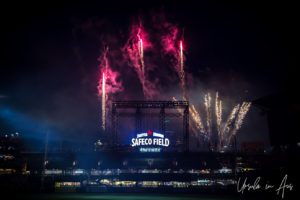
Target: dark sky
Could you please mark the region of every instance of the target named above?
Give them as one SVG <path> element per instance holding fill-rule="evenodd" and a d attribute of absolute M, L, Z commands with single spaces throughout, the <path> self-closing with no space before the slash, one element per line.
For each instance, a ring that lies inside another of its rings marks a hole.
<path fill-rule="evenodd" d="M 193 75 L 193 83 L 190 89 L 191 96 L 195 99 L 199 98 L 195 91 L 219 91 L 227 101 L 232 100 L 232 104 L 246 100 L 253 100 L 273 93 L 297 88 L 297 81 L 295 73 L 296 66 L 298 27 L 296 6 L 292 4 L 273 2 L 248 1 L 247 3 L 214 1 L 198 3 L 191 3 L 194 1 L 132 2 L 128 3 L 111 1 L 58 1 L 37 2 L 14 2 L 1 5 L 0 70 L 0 109 L 2 116 L 0 123 L 0 132 L 21 131 L 37 139 L 48 126 L 54 132 L 53 137 L 62 140 L 71 139 L 87 142 L 95 139 L 100 131 L 100 102 L 97 96 L 97 82 L 99 78 L 99 64 L 97 60 L 103 49 L 104 40 L 116 49 L 124 45 L 132 22 L 140 18 L 144 21 L 144 26 L 150 30 L 153 25 L 151 20 L 153 15 L 162 14 L 166 16 L 167 20 L 184 30 L 184 39 L 186 47 L 186 60 L 187 71 Z M 131 99 L 139 95 L 134 88 L 136 84 L 135 80 L 129 81 L 124 78 L 123 82 L 126 86 L 126 92 Z M 127 70 L 123 68 L 120 72 L 123 76 Z M 124 93 L 116 97 L 122 99 Z"/>

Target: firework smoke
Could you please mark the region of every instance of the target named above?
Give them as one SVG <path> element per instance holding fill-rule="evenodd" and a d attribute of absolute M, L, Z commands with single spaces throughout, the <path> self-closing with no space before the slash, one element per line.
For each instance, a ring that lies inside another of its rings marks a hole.
<path fill-rule="evenodd" d="M 243 102 L 239 110 L 239 113 L 238 114 L 233 128 L 227 139 L 227 143 L 225 144 L 229 145 L 229 144 L 231 140 L 231 139 L 241 127 L 243 120 L 249 110 L 250 106 L 251 106 L 251 102 Z"/>
<path fill-rule="evenodd" d="M 114 94 L 123 90 L 122 82 L 118 79 L 120 73 L 112 71 L 109 65 L 107 54 L 108 54 L 108 48 L 106 47 L 104 52 L 103 55 L 98 58 L 98 59 L 100 62 L 101 73 L 101 77 L 99 81 L 98 82 L 98 95 L 101 96 L 102 92 L 103 77 L 103 73 L 105 73 L 105 86 L 106 98 L 110 99 L 110 95 L 109 97 L 108 94 Z"/>
<path fill-rule="evenodd" d="M 163 48 L 163 53 L 166 54 L 172 55 L 173 59 L 177 61 L 177 56 L 178 50 L 177 52 L 178 46 L 177 48 L 177 43 L 179 39 L 179 32 L 177 27 L 172 25 L 168 23 L 165 23 L 163 28 L 162 29 L 167 31 L 161 37 L 161 44 Z M 174 67 L 176 68 L 177 63 L 173 63 L 175 64 Z"/>
<path fill-rule="evenodd" d="M 193 134 L 192 136 L 197 137 L 195 138 L 199 137 L 198 132 L 196 129 L 195 125 L 191 123 L 190 126 L 191 130 Z"/>

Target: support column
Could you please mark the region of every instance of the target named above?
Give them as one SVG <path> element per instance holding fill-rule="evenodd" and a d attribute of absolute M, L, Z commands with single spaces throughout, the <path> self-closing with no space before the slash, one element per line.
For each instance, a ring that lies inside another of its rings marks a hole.
<path fill-rule="evenodd" d="M 112 123 L 113 128 L 112 143 L 113 146 L 116 146 L 117 144 L 117 138 L 118 132 L 117 134 L 118 128 L 118 114 L 116 109 L 116 105 L 114 103 L 112 106 L 112 121 L 113 125 Z"/>
<path fill-rule="evenodd" d="M 184 110 L 183 121 L 183 145 L 184 151 L 188 152 L 189 150 L 189 105 L 187 105 Z"/>

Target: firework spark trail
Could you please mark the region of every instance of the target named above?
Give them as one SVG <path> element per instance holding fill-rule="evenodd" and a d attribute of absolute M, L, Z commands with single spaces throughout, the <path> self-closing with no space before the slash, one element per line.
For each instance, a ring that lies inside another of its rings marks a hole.
<path fill-rule="evenodd" d="M 183 52 L 183 48 L 182 39 L 180 42 L 180 71 L 182 74 L 183 77 L 184 75 L 184 67 Z M 181 78 L 183 78 L 182 76 Z"/>
<path fill-rule="evenodd" d="M 248 112 L 251 105 L 251 102 L 243 102 L 243 103 L 239 111 L 239 113 L 237 117 L 237 122 L 239 123 L 236 123 L 235 127 L 238 129 L 240 129 L 241 126 L 244 118 L 247 113 Z"/>
<path fill-rule="evenodd" d="M 223 104 L 221 100 L 219 100 L 219 107 L 218 105 L 219 109 L 218 115 L 219 117 L 219 121 L 218 119 L 219 123 L 218 121 L 219 125 L 219 130 L 221 130 L 222 117 L 223 111 Z"/>
<path fill-rule="evenodd" d="M 106 111 L 106 99 L 105 84 L 105 73 L 103 73 L 102 82 L 102 128 L 105 132 L 105 127 Z"/>
<path fill-rule="evenodd" d="M 221 130 L 220 136 L 219 139 L 219 146 L 221 147 L 224 143 L 224 136 L 226 132 L 229 128 L 229 125 L 233 123 L 233 119 L 234 120 L 237 113 L 240 107 L 240 104 L 237 104 L 233 109 L 227 119 L 222 129 Z"/>
<path fill-rule="evenodd" d="M 141 29 L 140 27 L 138 30 L 137 36 L 138 38 L 138 54 L 140 58 L 141 70 L 142 75 L 144 78 L 145 74 L 144 71 L 145 73 L 144 58 L 144 52 L 143 45 L 143 41 L 140 35 Z"/>
<path fill-rule="evenodd" d="M 219 105 L 218 92 L 216 92 L 215 103 L 215 112 L 216 116 L 217 124 L 218 135 L 220 135 L 220 121 L 221 123 L 219 112 Z"/>
<path fill-rule="evenodd" d="M 190 112 L 192 117 L 196 123 L 197 128 L 199 129 L 201 133 L 205 135 L 207 134 L 205 130 L 204 126 L 202 122 L 202 120 L 199 113 L 197 111 L 194 105 L 192 105 L 190 109 L 189 107 L 189 112 Z"/>
<path fill-rule="evenodd" d="M 193 104 L 190 108 L 189 106 L 189 113 L 192 115 L 190 115 L 196 124 L 196 128 L 205 136 L 206 136 L 206 132 L 202 122 L 199 114 L 195 108 Z M 191 126 L 192 132 L 196 133 L 195 134 L 199 132 L 197 131 L 196 131 L 195 127 L 192 123 Z M 178 108 L 176 110 L 180 113 L 182 113 L 182 110 Z M 177 101 L 177 100 L 174 96 L 172 99 L 173 101 Z"/>
<path fill-rule="evenodd" d="M 207 134 L 206 132 L 203 124 L 199 113 L 197 111 L 194 105 L 193 105 L 189 107 L 189 113 L 192 115 L 190 115 L 196 124 L 197 129 L 200 130 L 201 133 L 205 135 Z M 173 101 L 177 101 L 177 100 L 174 96 L 173 99 L 172 97 Z M 178 112 L 180 112 L 180 109 L 177 109 Z"/>
<path fill-rule="evenodd" d="M 144 61 L 144 57 L 143 42 L 141 38 L 140 41 L 140 54 L 142 69 L 142 73 L 144 77 L 145 68 Z"/>
<path fill-rule="evenodd" d="M 181 88 L 182 86 L 183 96 L 184 101 L 188 101 L 188 95 L 185 87 L 185 83 L 186 82 L 182 81 Z"/>
<path fill-rule="evenodd" d="M 212 123 L 211 108 L 211 98 L 210 93 L 209 93 L 205 95 L 204 100 L 204 104 L 206 109 L 206 113 L 207 121 L 206 119 L 207 127 L 207 132 L 209 136 L 211 135 L 212 127 Z"/>
<path fill-rule="evenodd" d="M 178 63 L 181 65 L 177 68 L 179 68 L 178 74 L 179 76 L 181 81 L 181 85 L 183 93 L 183 97 L 186 102 L 188 99 L 187 91 L 186 90 L 185 85 L 186 87 L 185 81 L 184 64 L 183 46 L 183 44 L 182 39 L 181 41 L 180 39 L 179 48 L 179 54 Z"/>
<path fill-rule="evenodd" d="M 142 28 L 141 23 L 138 25 L 133 25 L 131 31 L 130 36 L 125 45 L 122 49 L 123 52 L 125 57 L 128 57 L 129 61 L 129 66 L 133 67 L 135 70 L 141 83 L 144 96 L 146 99 L 150 99 L 154 97 L 152 96 L 158 95 L 158 91 L 157 91 L 155 83 L 152 81 L 147 80 L 144 58 L 144 52 L 146 48 L 151 48 L 152 44 L 147 40 L 147 35 Z"/>
<path fill-rule="evenodd" d="M 145 85 L 145 71 L 144 58 L 143 41 L 140 35 L 141 29 L 140 27 L 138 30 L 137 36 L 138 38 L 138 55 L 140 59 L 140 63 L 141 67 L 140 68 L 140 72 L 137 73 L 140 74 L 141 78 L 140 78 L 142 85 L 145 97 L 146 95 L 145 90 L 146 92 Z"/>
<path fill-rule="evenodd" d="M 103 131 L 105 131 L 106 125 L 106 77 L 108 69 L 108 58 L 107 60 L 108 47 L 105 48 L 104 57 L 104 70 L 102 78 L 102 127 Z"/>
<path fill-rule="evenodd" d="M 167 54 L 171 56 L 171 62 L 177 74 L 180 79 L 180 86 L 183 92 L 183 98 L 184 100 L 188 100 L 188 95 L 186 89 L 185 77 L 184 68 L 184 46 L 182 38 L 182 33 L 180 37 L 180 33 L 178 29 L 175 25 L 174 25 L 167 23 L 166 22 L 165 27 L 168 31 L 167 30 L 167 34 L 163 35 L 161 39 L 161 44 L 163 48 L 163 53 Z"/>
<path fill-rule="evenodd" d="M 140 66 L 137 68 L 138 72 L 137 72 L 141 82 L 143 89 L 144 95 L 147 96 L 146 89 L 147 91 L 145 84 L 145 73 L 144 60 L 144 56 L 143 41 L 140 34 L 141 34 L 141 29 L 139 26 L 138 31 L 136 36 L 138 40 L 137 43 L 137 55 L 139 58 L 139 62 L 136 64 Z"/>
<path fill-rule="evenodd" d="M 217 91 L 216 93 L 215 106 L 215 111 L 217 123 L 217 130 L 219 138 L 221 134 L 221 130 L 222 114 L 222 102 L 223 101 L 219 100 L 219 96 Z"/>
<path fill-rule="evenodd" d="M 176 108 L 177 111 L 181 114 L 182 114 L 182 110 L 180 108 Z M 178 100 L 174 97 L 173 96 L 172 101 L 176 101 Z"/>
<path fill-rule="evenodd" d="M 112 99 L 112 94 L 119 92 L 123 90 L 122 82 L 116 80 L 119 75 L 120 74 L 117 72 L 113 72 L 110 68 L 108 62 L 107 53 L 108 55 L 108 47 L 106 47 L 102 56 L 101 55 L 98 59 L 101 63 L 100 62 L 101 73 L 97 88 L 98 88 L 98 94 L 99 98 L 101 95 L 102 107 L 101 105 L 102 113 L 102 127 L 103 131 L 105 131 L 106 125 L 106 114 L 107 114 L 106 110 L 108 107 Z"/>
<path fill-rule="evenodd" d="M 249 110 L 250 106 L 251 106 L 251 102 L 243 102 L 240 108 L 235 122 L 234 127 L 229 135 L 228 139 L 227 137 L 227 143 L 225 144 L 229 145 L 230 142 L 232 137 L 233 137 L 240 128 L 243 122 L 243 120 Z"/>

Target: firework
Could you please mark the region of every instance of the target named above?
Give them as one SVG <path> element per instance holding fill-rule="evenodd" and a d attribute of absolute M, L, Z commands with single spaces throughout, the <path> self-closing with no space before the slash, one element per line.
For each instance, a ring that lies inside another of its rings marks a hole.
<path fill-rule="evenodd" d="M 229 126 L 233 123 L 233 119 L 234 120 L 237 113 L 240 107 L 240 106 L 238 103 L 232 110 L 225 123 L 222 129 L 221 128 L 221 132 L 219 136 L 219 142 L 220 148 L 224 143 L 224 138 L 225 132 L 229 130 Z"/>
<path fill-rule="evenodd" d="M 194 105 L 193 105 L 189 108 L 189 112 L 190 112 L 192 117 L 195 122 L 198 129 L 199 129 L 202 134 L 206 135 L 206 132 L 200 116 L 200 115 L 197 111 Z"/>
<path fill-rule="evenodd" d="M 140 35 L 141 28 L 140 30 L 140 27 L 137 34 L 138 40 L 138 52 L 140 59 L 141 67 L 141 71 L 143 78 L 145 74 L 144 73 L 145 69 L 144 68 L 144 52 L 143 45 L 143 41 Z"/>
<path fill-rule="evenodd" d="M 209 93 L 205 95 L 204 99 L 204 103 L 206 111 L 206 116 L 207 118 L 206 117 L 207 128 L 207 132 L 210 136 L 212 129 L 212 123 L 211 108 L 211 98 L 210 93 Z"/>
<path fill-rule="evenodd" d="M 243 103 L 239 111 L 239 113 L 237 117 L 237 122 L 239 123 L 236 123 L 236 128 L 239 129 L 240 129 L 241 126 L 244 118 L 247 113 L 248 112 L 251 105 L 251 102 L 243 102 Z"/>
<path fill-rule="evenodd" d="M 106 96 L 105 88 L 106 90 L 105 85 L 105 73 L 103 73 L 102 82 L 102 128 L 105 132 L 105 126 L 106 110 L 106 97 L 105 94 Z"/>
<path fill-rule="evenodd" d="M 143 41 L 141 37 L 140 36 L 140 28 L 139 31 L 137 35 L 138 39 L 138 53 L 140 60 L 140 72 L 137 74 L 140 74 L 141 78 L 140 77 L 144 93 L 144 95 L 146 95 L 145 93 L 146 89 L 145 84 L 145 73 L 144 58 Z"/>
<path fill-rule="evenodd" d="M 190 115 L 195 123 L 196 123 L 196 128 L 204 135 L 206 135 L 206 132 L 201 119 L 200 115 L 197 111 L 194 105 L 193 105 L 189 107 L 189 113 L 192 115 Z M 172 99 L 173 101 L 177 101 L 177 100 L 174 96 Z M 194 126 L 192 126 L 193 132 L 196 132 Z M 181 111 L 178 107 L 177 110 L 180 114 L 181 112 Z"/>
<path fill-rule="evenodd" d="M 149 38 L 148 34 L 145 31 L 140 23 L 139 25 L 133 25 L 131 31 L 130 36 L 122 49 L 124 56 L 128 57 L 130 64 L 129 66 L 134 68 L 135 71 L 142 86 L 142 88 L 145 99 L 150 99 L 154 97 L 152 96 L 158 95 L 158 92 L 156 88 L 157 85 L 154 82 L 147 79 L 144 58 L 144 53 L 147 48 L 151 48 L 152 46 L 148 38 Z"/>
<path fill-rule="evenodd" d="M 224 125 L 221 127 L 222 121 L 222 115 L 223 109 L 222 100 L 220 100 L 218 92 L 216 92 L 215 107 L 216 122 L 216 126 L 218 133 L 219 142 L 218 145 L 219 149 L 224 145 L 228 145 L 233 135 L 234 136 L 241 126 L 242 122 L 250 107 L 251 103 L 247 102 L 243 102 L 241 106 L 238 104 L 233 108 Z M 193 123 L 191 123 L 191 131 L 197 135 L 195 136 L 203 136 L 209 141 L 211 140 L 211 136 L 213 124 L 212 109 L 212 103 L 211 105 L 212 99 L 210 93 L 207 93 L 204 97 L 204 102 L 206 113 L 206 128 L 202 122 L 201 116 L 193 104 L 189 108 L 189 112 Z M 177 101 L 175 97 L 173 97 L 173 101 Z M 181 113 L 181 109 L 176 110 Z M 233 126 L 232 130 L 229 129 Z M 196 133 L 202 133 L 200 135 Z M 182 99 L 186 100 L 185 97 Z"/>
<path fill-rule="evenodd" d="M 217 125 L 217 130 L 219 138 L 221 134 L 221 130 L 222 114 L 222 102 L 223 101 L 219 100 L 218 92 L 216 92 L 215 106 L 215 110 Z"/>
<path fill-rule="evenodd" d="M 180 43 L 180 71 L 182 74 L 182 76 L 184 72 L 184 68 L 183 53 L 183 45 L 181 40 Z"/>
<path fill-rule="evenodd" d="M 176 108 L 176 109 L 181 115 L 181 109 L 180 108 Z M 173 101 L 177 101 L 177 100 L 174 96 L 172 99 Z"/>
<path fill-rule="evenodd" d="M 231 140 L 232 136 L 234 136 L 236 133 L 240 128 L 242 124 L 244 118 L 249 110 L 250 106 L 251 106 L 251 102 L 243 102 L 242 105 L 239 110 L 234 126 L 232 130 L 227 139 L 227 144 L 228 146 Z"/>
<path fill-rule="evenodd" d="M 178 73 L 181 81 L 181 85 L 183 93 L 183 97 L 186 102 L 188 99 L 187 91 L 186 90 L 185 85 L 184 68 L 184 64 L 183 47 L 183 43 L 181 39 L 179 46 L 179 61 L 178 63 L 180 64 Z"/>
<path fill-rule="evenodd" d="M 224 135 L 226 131 L 227 130 L 229 129 L 229 125 L 233 123 L 233 119 L 234 120 L 237 113 L 240 107 L 240 104 L 237 104 L 232 110 L 230 114 L 225 123 L 221 132 L 221 135 Z"/>
<path fill-rule="evenodd" d="M 108 70 L 108 58 L 107 60 L 108 47 L 106 47 L 104 53 L 104 71 L 102 75 L 102 127 L 103 131 L 105 131 L 106 125 L 106 78 Z"/>
<path fill-rule="evenodd" d="M 107 109 L 113 97 L 112 93 L 113 94 L 119 92 L 123 90 L 122 82 L 120 80 L 118 81 L 117 77 L 119 76 L 119 72 L 114 72 L 111 70 L 109 65 L 107 56 L 108 52 L 108 47 L 105 47 L 103 54 L 102 56 L 97 59 L 102 63 L 100 63 L 101 73 L 97 88 L 98 88 L 98 95 L 101 99 L 102 107 L 101 105 L 102 115 L 102 128 L 104 132 L 106 128 L 106 121 Z"/>
<path fill-rule="evenodd" d="M 168 30 L 167 34 L 163 35 L 161 39 L 161 44 L 163 48 L 163 53 L 167 54 L 171 56 L 171 60 L 170 60 L 174 68 L 180 79 L 180 86 L 182 90 L 184 100 L 188 100 L 188 97 L 187 92 L 185 87 L 186 83 L 185 82 L 184 61 L 184 47 L 182 34 L 180 37 L 180 32 L 177 27 L 172 25 L 168 23 L 166 27 Z"/>

